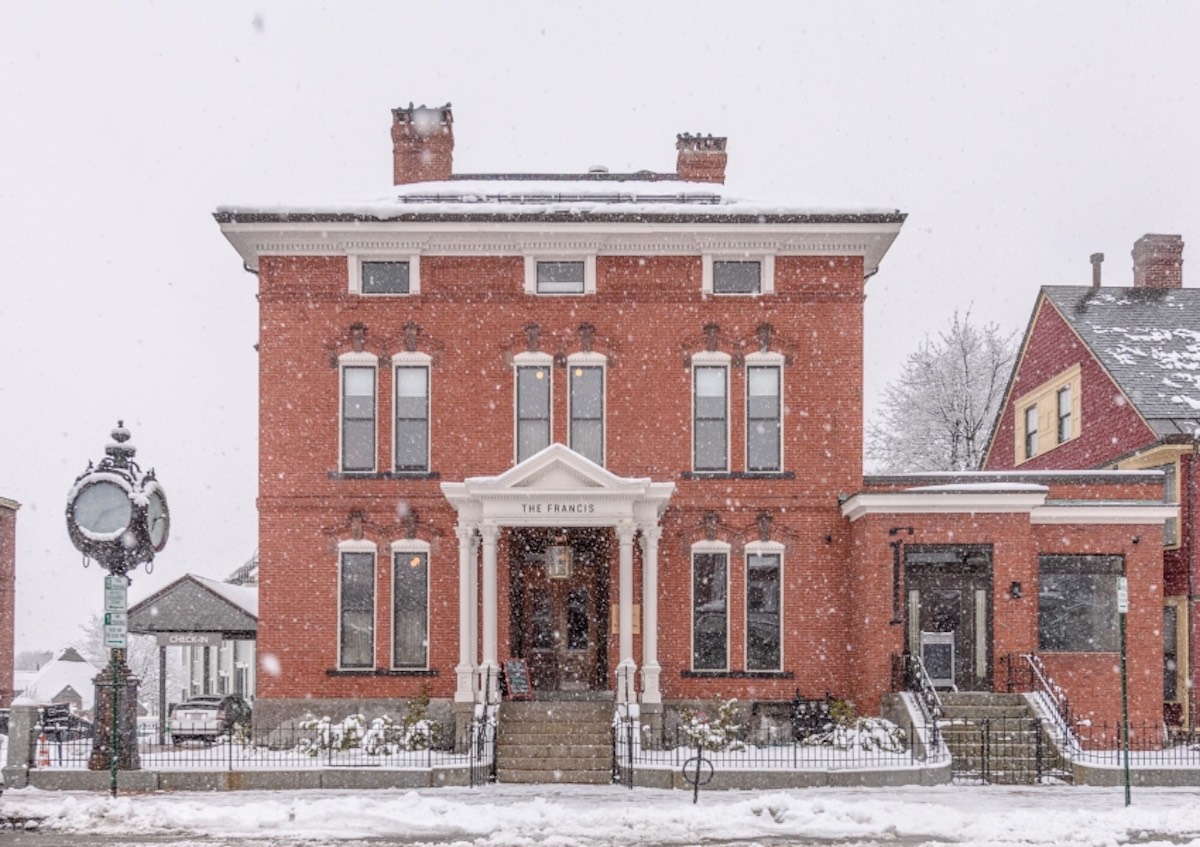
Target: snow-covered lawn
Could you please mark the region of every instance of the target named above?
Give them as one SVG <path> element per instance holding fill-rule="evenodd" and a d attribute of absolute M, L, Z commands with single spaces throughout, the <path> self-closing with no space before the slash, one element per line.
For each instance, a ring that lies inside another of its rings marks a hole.
<path fill-rule="evenodd" d="M 695 806 L 689 792 L 611 787 L 497 785 L 479 789 L 434 789 L 415 791 L 340 792 L 336 791 L 193 793 L 118 796 L 24 790 L 6 792 L 0 800 L 0 815 L 44 816 L 42 831 L 199 835 L 344 840 L 388 836 L 406 839 L 406 843 L 451 842 L 478 845 L 619 845 L 696 844 L 704 840 L 783 841 L 800 839 L 927 840 L 975 845 L 1039 845 L 1200 844 L 1200 806 L 1196 789 L 1134 789 L 1132 807 L 1123 807 L 1123 790 L 1064 786 L 813 789 L 759 793 L 736 791 L 703 793 Z"/>

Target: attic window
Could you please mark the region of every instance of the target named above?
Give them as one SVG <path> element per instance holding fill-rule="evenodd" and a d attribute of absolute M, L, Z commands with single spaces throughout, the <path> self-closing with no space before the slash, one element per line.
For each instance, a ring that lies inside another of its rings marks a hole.
<path fill-rule="evenodd" d="M 353 256 L 349 256 L 349 291 L 353 294 L 359 294 L 365 296 L 406 296 L 420 293 L 419 274 L 419 257 L 415 255 Z"/>

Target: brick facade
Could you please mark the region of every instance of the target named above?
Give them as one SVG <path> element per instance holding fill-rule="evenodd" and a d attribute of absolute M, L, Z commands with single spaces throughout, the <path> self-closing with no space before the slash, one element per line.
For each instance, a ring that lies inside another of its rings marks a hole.
<path fill-rule="evenodd" d="M 568 357 L 583 353 L 605 356 L 603 469 L 628 487 L 642 479 L 674 488 L 656 523 L 638 518 L 638 539 L 657 529 L 657 692 L 665 705 L 718 697 L 774 702 L 831 692 L 874 714 L 891 683 L 892 657 L 905 651 L 904 624 L 893 624 L 892 527 L 912 527 L 909 542 L 946 547 L 973 543 L 990 551 L 991 679 L 1002 690 L 1000 664 L 1006 654 L 1037 649 L 1038 551 L 1121 553 L 1141 594 L 1161 591 L 1161 579 L 1144 580 L 1145 563 L 1162 555 L 1150 529 L 1136 520 L 1065 526 L 1035 524 L 1036 503 L 1013 512 L 1008 492 L 994 513 L 887 511 L 871 495 L 908 495 L 917 480 L 863 480 L 863 287 L 904 220 L 902 214 L 835 214 L 730 206 L 713 214 L 725 168 L 725 140 L 680 136 L 678 174 L 473 177 L 469 190 L 457 186 L 450 171 L 412 176 L 405 110 L 396 110 L 396 209 L 225 209 L 215 217 L 257 276 L 260 308 L 259 655 L 275 657 L 280 671 L 260 673 L 258 715 L 292 716 L 316 705 L 368 712 L 428 691 L 442 705 L 479 693 L 462 674 L 487 663 L 487 524 L 446 492 L 471 480 L 498 480 L 516 464 L 514 363 L 524 354 L 545 354 L 552 389 L 550 443 L 569 444 Z M 428 549 L 428 668 L 391 669 L 391 543 L 404 539 Z M 727 670 L 693 670 L 693 550 L 706 544 L 728 545 Z M 375 544 L 372 668 L 339 669 L 339 546 Z M 429 361 L 429 473 L 394 473 L 393 357 L 403 354 Z M 764 352 L 782 363 L 782 470 L 750 474 L 746 464 L 748 356 Z M 746 552 L 764 543 L 780 553 L 781 666 L 770 673 L 747 670 L 749 585 Z M 376 469 L 356 474 L 339 471 L 340 370 L 344 357 L 379 363 L 374 398 Z M 721 353 L 728 358 L 728 472 L 693 472 L 693 363 Z M 497 658 L 520 649 L 527 557 L 516 523 L 500 523 L 495 549 Z M 621 655 L 619 522 L 587 528 L 608 591 L 595 614 L 610 610 L 602 691 L 618 689 L 618 665 L 629 657 L 645 672 L 646 631 L 633 631 L 631 657 Z M 1100 502 L 1120 488 L 1122 502 L 1160 500 L 1161 479 L 1121 475 L 1042 483 L 1014 496 Z M 594 262 L 594 289 L 563 297 L 529 293 L 529 257 L 543 254 Z M 354 291 L 355 264 L 365 258 L 411 257 L 420 292 L 379 298 Z M 751 296 L 705 292 L 712 261 L 762 259 L 763 290 Z M 1078 684 L 1079 702 L 1100 713 L 1110 706 L 1101 671 L 1084 661 L 1062 667 Z M 1161 647 L 1140 617 L 1130 627 L 1140 641 L 1130 660 L 1140 673 L 1161 666 Z M 651 554 L 632 544 L 632 598 L 640 610 Z M 454 148 L 448 108 L 440 114 L 431 161 Z M 600 471 L 570 460 L 554 468 L 601 486 Z M 967 497 L 976 481 L 959 478 L 953 497 Z M 1029 587 L 1022 599 L 1008 599 L 1009 585 L 1016 580 Z M 446 200 L 467 192 L 478 209 Z M 654 689 L 639 675 L 634 697 Z M 602 201 L 575 192 L 610 190 Z M 472 573 L 469 597 L 459 574 Z M 582 528 L 565 518 L 560 531 Z"/>

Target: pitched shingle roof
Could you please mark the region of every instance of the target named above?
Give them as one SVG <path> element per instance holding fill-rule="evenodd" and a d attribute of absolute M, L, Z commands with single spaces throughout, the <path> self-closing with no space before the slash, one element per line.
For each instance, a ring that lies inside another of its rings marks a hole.
<path fill-rule="evenodd" d="M 1200 289 L 1170 289 L 1061 286 L 1045 286 L 1041 292 L 1073 328 L 1159 437 L 1195 431 L 1200 425 Z"/>

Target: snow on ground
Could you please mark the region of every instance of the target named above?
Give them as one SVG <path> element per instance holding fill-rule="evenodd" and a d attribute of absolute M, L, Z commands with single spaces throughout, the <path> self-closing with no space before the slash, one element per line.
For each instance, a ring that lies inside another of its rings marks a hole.
<path fill-rule="evenodd" d="M 974 845 L 1054 845 L 1200 844 L 1200 790 L 1188 789 L 1134 789 L 1132 806 L 1125 808 L 1122 789 L 1063 786 L 808 789 L 788 791 L 703 793 L 695 806 L 689 792 L 615 787 L 501 785 L 475 789 L 351 792 L 324 791 L 191 793 L 110 796 L 75 792 L 7 791 L 0 800 L 0 816 L 44 816 L 41 831 L 262 838 L 344 842 L 365 838 L 403 838 L 406 843 L 454 843 L 488 847 L 686 844 L 720 841 L 785 843 L 803 839 L 841 839 L 902 843 L 945 842 Z"/>

